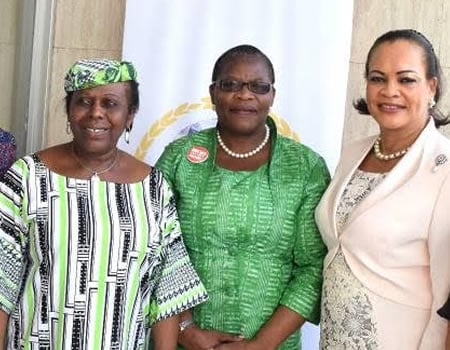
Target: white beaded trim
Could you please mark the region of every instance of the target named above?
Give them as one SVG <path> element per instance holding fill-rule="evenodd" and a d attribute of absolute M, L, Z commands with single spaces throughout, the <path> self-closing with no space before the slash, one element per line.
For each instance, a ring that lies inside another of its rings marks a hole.
<path fill-rule="evenodd" d="M 265 125 L 266 130 L 266 134 L 264 139 L 261 144 L 251 151 L 244 153 L 237 153 L 230 150 L 224 143 L 220 135 L 219 130 L 217 130 L 217 138 L 218 142 L 221 147 L 228 155 L 232 157 L 241 159 L 246 158 L 248 158 L 256 154 L 262 150 L 267 143 L 269 139 L 270 135 L 270 131 L 269 126 Z"/>

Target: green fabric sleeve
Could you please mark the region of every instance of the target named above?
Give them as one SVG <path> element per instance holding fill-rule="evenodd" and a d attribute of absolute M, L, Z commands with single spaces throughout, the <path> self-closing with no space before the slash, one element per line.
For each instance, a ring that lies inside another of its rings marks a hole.
<path fill-rule="evenodd" d="M 174 189 L 173 183 L 174 185 L 175 170 L 178 163 L 178 156 L 180 151 L 180 147 L 176 147 L 176 144 L 172 143 L 167 146 L 162 154 L 158 160 L 155 166 L 157 168 L 162 172 L 166 181 L 168 182 L 172 189 Z"/>
<path fill-rule="evenodd" d="M 326 247 L 323 242 L 314 218 L 315 209 L 330 181 L 330 176 L 323 158 L 318 158 L 310 172 L 304 190 L 302 203 L 298 210 L 296 228 L 297 228 L 296 243 L 294 249 L 294 260 L 293 277 L 286 289 L 280 303 L 303 316 L 304 318 L 313 323 L 318 324 L 320 317 L 320 301 L 321 293 L 323 260 L 326 254 Z"/>

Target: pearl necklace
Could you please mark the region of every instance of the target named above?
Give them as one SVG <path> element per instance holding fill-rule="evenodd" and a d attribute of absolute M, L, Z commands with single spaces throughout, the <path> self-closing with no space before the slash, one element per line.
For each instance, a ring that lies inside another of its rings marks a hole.
<path fill-rule="evenodd" d="M 404 148 L 406 149 L 389 154 L 384 154 L 382 153 L 380 148 L 381 140 L 381 136 L 379 136 L 376 140 L 373 146 L 374 154 L 376 158 L 386 161 L 398 158 L 404 155 L 408 152 L 409 148 L 409 147 Z"/>
<path fill-rule="evenodd" d="M 220 135 L 219 130 L 217 130 L 217 139 L 219 144 L 224 151 L 230 156 L 234 158 L 240 158 L 238 159 L 248 158 L 254 155 L 262 150 L 267 143 L 269 139 L 270 135 L 270 131 L 269 127 L 265 124 L 266 133 L 265 137 L 261 144 L 251 151 L 244 153 L 237 153 L 230 150 L 224 143 Z"/>
<path fill-rule="evenodd" d="M 73 144 L 72 145 L 72 152 L 75 159 L 80 166 L 91 173 L 91 175 L 90 179 L 94 181 L 98 181 L 100 179 L 99 176 L 100 175 L 107 172 L 113 168 L 117 163 L 119 153 L 117 149 L 113 160 L 110 165 L 103 169 L 98 171 L 91 168 L 82 163 L 79 157 L 76 155 Z"/>

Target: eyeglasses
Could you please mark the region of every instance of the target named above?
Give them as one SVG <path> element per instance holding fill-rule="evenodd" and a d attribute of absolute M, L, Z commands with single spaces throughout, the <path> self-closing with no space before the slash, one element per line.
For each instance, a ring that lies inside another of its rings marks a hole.
<path fill-rule="evenodd" d="M 266 94 L 271 91 L 272 84 L 270 83 L 259 81 L 255 81 L 245 82 L 238 80 L 226 79 L 215 81 L 212 83 L 215 84 L 223 91 L 228 92 L 236 92 L 240 91 L 245 84 L 247 86 L 248 90 L 254 93 L 259 94 Z"/>

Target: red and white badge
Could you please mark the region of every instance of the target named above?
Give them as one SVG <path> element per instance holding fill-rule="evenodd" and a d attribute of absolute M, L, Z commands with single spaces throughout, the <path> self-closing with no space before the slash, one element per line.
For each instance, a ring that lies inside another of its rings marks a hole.
<path fill-rule="evenodd" d="M 201 163 L 208 159 L 209 154 L 208 150 L 205 147 L 201 146 L 193 146 L 187 153 L 186 155 L 188 160 L 193 163 Z"/>

